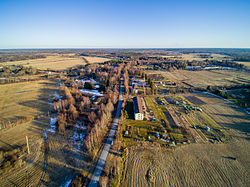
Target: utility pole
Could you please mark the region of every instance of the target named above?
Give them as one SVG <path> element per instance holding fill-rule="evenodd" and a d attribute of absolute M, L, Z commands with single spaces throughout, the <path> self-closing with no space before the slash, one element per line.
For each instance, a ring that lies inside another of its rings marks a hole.
<path fill-rule="evenodd" d="M 26 136 L 27 147 L 28 153 L 29 154 L 30 154 L 29 145 L 28 136 Z"/>

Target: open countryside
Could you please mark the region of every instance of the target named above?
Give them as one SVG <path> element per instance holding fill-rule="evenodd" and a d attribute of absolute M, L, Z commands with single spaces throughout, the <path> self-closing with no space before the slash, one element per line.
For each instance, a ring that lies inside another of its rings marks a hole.
<path fill-rule="evenodd" d="M 136 54 L 125 55 L 123 50 L 105 50 L 101 52 L 93 50 L 73 50 L 50 51 L 49 55 L 60 56 L 72 56 L 83 61 L 79 64 L 69 61 L 62 62 L 64 69 L 50 69 L 14 64 L 3 63 L 1 70 L 1 133 L 0 139 L 1 153 L 1 182 L 6 186 L 14 184 L 20 186 L 31 184 L 46 186 L 56 185 L 110 186 L 114 185 L 125 186 L 178 186 L 182 185 L 205 186 L 212 184 L 218 186 L 225 186 L 229 184 L 241 186 L 248 186 L 249 161 L 249 85 L 250 75 L 247 69 L 216 69 L 206 70 L 200 69 L 194 70 L 187 66 L 183 66 L 183 59 L 169 64 L 170 59 L 154 56 L 151 50 L 143 50 L 143 56 Z M 28 58 L 34 57 L 37 53 L 32 51 L 20 53 Z M 10 50 L 9 58 L 16 58 Z M 228 67 L 236 65 L 232 62 L 228 62 Z M 98 59 L 91 63 L 89 59 Z M 37 54 L 41 55 L 42 51 Z"/>
<path fill-rule="evenodd" d="M 249 23 L 250 13 L 250 1 L 239 0 L 235 1 L 193 1 L 148 0 L 106 1 L 89 0 L 81 1 L 74 0 L 52 1 L 33 0 L 16 1 L 0 0 L 0 151 L 0 187 L 118 187 L 244 187 L 250 187 L 250 27 Z"/>

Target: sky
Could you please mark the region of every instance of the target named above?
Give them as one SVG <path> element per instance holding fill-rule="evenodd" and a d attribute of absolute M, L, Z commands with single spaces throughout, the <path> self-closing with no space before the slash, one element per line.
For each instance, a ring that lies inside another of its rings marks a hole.
<path fill-rule="evenodd" d="M 62 0 L 0 0 L 0 49 L 21 48 L 250 48 L 250 0 L 160 0 L 70 0 L 66 1 Z"/>

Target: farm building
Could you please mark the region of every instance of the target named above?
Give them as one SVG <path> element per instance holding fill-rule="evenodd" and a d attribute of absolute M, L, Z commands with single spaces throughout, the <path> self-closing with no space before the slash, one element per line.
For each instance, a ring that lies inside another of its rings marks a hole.
<path fill-rule="evenodd" d="M 139 97 L 135 97 L 133 98 L 133 102 L 134 116 L 135 120 L 143 120 L 144 118 L 144 114 L 142 108 L 141 102 L 141 98 Z"/>

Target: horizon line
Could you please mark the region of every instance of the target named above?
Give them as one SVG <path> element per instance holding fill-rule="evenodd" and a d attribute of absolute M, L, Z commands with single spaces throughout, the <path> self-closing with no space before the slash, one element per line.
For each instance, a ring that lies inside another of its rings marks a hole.
<path fill-rule="evenodd" d="M 62 49 L 60 50 L 67 49 L 250 49 L 250 47 L 165 47 L 167 48 L 161 47 L 142 47 L 109 47 L 76 47 L 57 47 L 53 48 L 47 47 L 49 48 L 43 47 L 39 47 L 41 48 L 0 48 L 0 50 L 34 50 L 52 49 Z"/>

